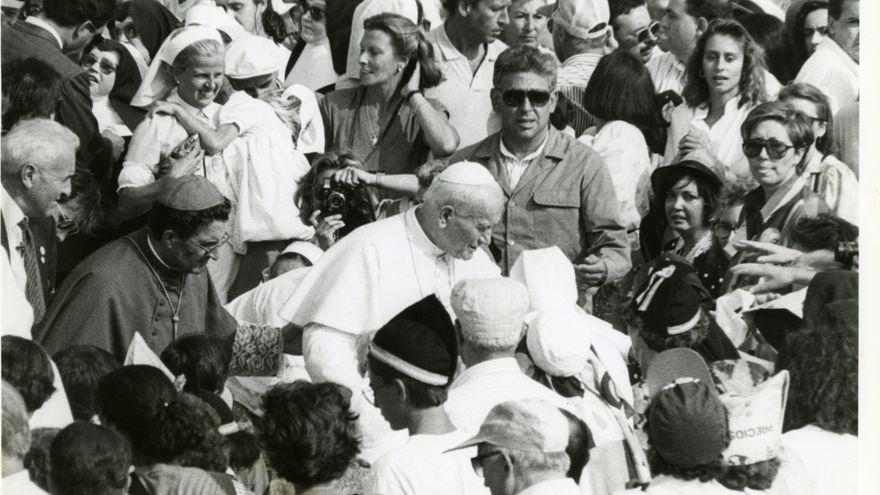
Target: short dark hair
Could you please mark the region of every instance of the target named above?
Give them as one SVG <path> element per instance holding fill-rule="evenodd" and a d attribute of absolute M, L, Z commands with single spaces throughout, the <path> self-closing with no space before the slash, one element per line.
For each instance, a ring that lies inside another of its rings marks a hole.
<path fill-rule="evenodd" d="M 49 458 L 51 445 L 54 439 L 60 431 L 60 428 L 33 428 L 31 431 L 31 441 L 30 448 L 24 458 L 24 465 L 27 470 L 31 480 L 42 489 L 48 493 L 49 489 L 50 464 Z"/>
<path fill-rule="evenodd" d="M 399 379 L 404 385 L 406 389 L 408 402 L 412 407 L 419 409 L 426 409 L 439 406 L 446 402 L 447 398 L 447 388 L 443 386 L 429 385 L 414 379 L 403 374 L 371 356 L 369 356 L 369 365 L 371 372 L 381 377 L 384 382 L 389 383 Z"/>
<path fill-rule="evenodd" d="M 65 27 L 72 27 L 77 26 L 90 21 L 97 31 L 108 22 L 112 16 L 116 5 L 115 0 L 42 0 L 43 10 L 46 17 Z"/>
<path fill-rule="evenodd" d="M 109 352 L 94 346 L 86 345 L 75 345 L 61 350 L 54 355 L 54 360 L 58 368 L 68 399 L 74 419 L 85 421 L 90 420 L 97 412 L 95 401 L 95 395 L 100 378 L 122 366 Z"/>
<path fill-rule="evenodd" d="M 721 457 L 711 463 L 703 464 L 688 468 L 684 468 L 668 463 L 654 448 L 649 448 L 647 454 L 649 466 L 652 475 L 657 476 L 662 474 L 686 481 L 693 480 L 698 480 L 702 482 L 706 482 L 720 479 L 723 475 L 725 471 Z"/>
<path fill-rule="evenodd" d="M 608 121 L 620 120 L 630 123 L 641 130 L 650 148 L 655 150 L 662 145 L 662 128 L 666 126 L 662 113 L 655 103 L 655 86 L 645 65 L 635 56 L 627 52 L 618 51 L 601 58 L 588 82 L 584 95 L 584 107 L 592 116 Z"/>
<path fill-rule="evenodd" d="M 710 22 L 716 19 L 730 19 L 734 16 L 729 0 L 686 0 L 685 5 L 685 11 L 694 18 L 703 18 Z"/>
<path fill-rule="evenodd" d="M 719 480 L 721 484 L 730 489 L 743 492 L 747 489 L 758 490 L 768 490 L 772 485 L 776 477 L 781 463 L 776 457 L 767 460 L 745 465 L 732 465 L 728 466 L 724 474 Z"/>
<path fill-rule="evenodd" d="M 148 215 L 148 225 L 150 232 L 156 236 L 160 236 L 169 229 L 181 238 L 188 238 L 204 227 L 215 221 L 227 221 L 231 210 L 231 204 L 228 198 L 224 198 L 221 204 L 203 210 L 193 211 L 182 211 L 165 206 L 155 201 Z"/>
<path fill-rule="evenodd" d="M 759 123 L 769 120 L 776 121 L 785 127 L 795 149 L 806 152 L 814 142 L 814 137 L 812 124 L 806 116 L 787 103 L 779 101 L 768 101 L 757 106 L 749 112 L 741 127 L 741 135 L 744 140 L 748 139 Z M 804 160 L 806 160 L 806 153 L 804 153 Z"/>
<path fill-rule="evenodd" d="M 28 413 L 32 413 L 41 407 L 55 391 L 54 382 L 54 374 L 49 356 L 39 344 L 31 340 L 16 336 L 7 335 L 2 337 L 2 379 L 14 387 L 21 395 L 25 403 Z"/>
<path fill-rule="evenodd" d="M 834 131 L 833 114 L 828 96 L 825 93 L 809 83 L 793 82 L 783 87 L 776 98 L 781 101 L 786 101 L 793 98 L 806 100 L 815 105 L 817 113 L 816 117 L 825 121 L 826 127 L 825 135 L 820 137 L 815 138 L 816 148 L 825 155 L 832 154 L 835 150 L 835 144 L 833 139 Z"/>
<path fill-rule="evenodd" d="M 118 495 L 126 488 L 132 460 L 131 450 L 128 441 L 120 434 L 110 428 L 79 421 L 69 425 L 59 432 L 52 443 L 50 451 L 51 468 L 50 473 L 52 492 L 59 495 Z"/>
<path fill-rule="evenodd" d="M 616 21 L 619 16 L 625 15 L 636 8 L 647 5 L 646 0 L 609 0 L 610 16 L 610 23 L 614 29 L 617 29 Z"/>
<path fill-rule="evenodd" d="M 183 374 L 187 380 L 183 390 L 192 393 L 202 390 L 217 393 L 222 390 L 228 374 L 231 357 L 231 350 L 224 341 L 216 337 L 204 334 L 194 334 L 180 337 L 169 345 L 161 354 L 161 360 L 175 376 Z"/>
<path fill-rule="evenodd" d="M 495 62 L 493 76 L 493 85 L 496 89 L 500 89 L 501 81 L 505 75 L 517 73 L 535 73 L 549 80 L 551 89 L 556 86 L 559 63 L 555 56 L 550 53 L 542 51 L 533 46 L 525 45 L 516 45 L 505 50 L 499 55 Z"/>
<path fill-rule="evenodd" d="M 459 5 L 466 2 L 471 5 L 474 5 L 482 0 L 441 0 L 442 6 L 446 11 L 448 15 L 447 18 L 457 15 L 457 10 Z"/>
<path fill-rule="evenodd" d="M 701 174 L 691 173 L 684 170 L 679 173 L 668 173 L 658 184 L 656 188 L 656 193 L 654 197 L 654 208 L 659 212 L 663 212 L 664 222 L 666 222 L 665 213 L 665 197 L 668 191 L 679 181 L 683 179 L 687 179 L 696 184 L 698 193 L 703 202 L 703 213 L 702 218 L 703 226 L 708 226 L 715 211 L 720 194 L 720 190 L 707 180 Z"/>
<path fill-rule="evenodd" d="M 850 0 L 829 0 L 828 7 L 828 11 L 829 17 L 838 20 L 842 14 L 842 11 L 844 3 Z M 852 0 L 855 1 L 860 1 L 858 0 Z"/>
<path fill-rule="evenodd" d="M 793 21 L 786 22 L 786 27 L 788 34 L 790 60 L 789 67 L 789 71 L 787 80 L 793 79 L 797 74 L 803 64 L 809 56 L 805 47 L 804 29 L 807 17 L 811 13 L 817 10 L 830 8 L 827 0 L 807 0 L 800 5 L 794 16 Z"/>
<path fill-rule="evenodd" d="M 796 222 L 790 233 L 792 243 L 799 244 L 805 251 L 828 250 L 833 252 L 841 241 L 850 242 L 856 241 L 859 236 L 859 228 L 852 224 L 832 214 L 823 213 L 815 217 L 805 217 Z"/>
<path fill-rule="evenodd" d="M 348 389 L 338 384 L 328 382 L 315 384 L 300 380 L 293 383 L 277 385 L 267 392 L 263 399 L 264 415 L 257 425 L 258 437 L 272 467 L 286 480 L 305 488 L 335 480 L 343 474 L 360 451 L 356 424 L 358 416 L 350 410 L 351 395 Z"/>
<path fill-rule="evenodd" d="M 569 432 L 568 442 L 565 450 L 569 457 L 570 461 L 570 465 L 566 476 L 574 480 L 579 484 L 584 468 L 588 464 L 590 457 L 590 450 L 594 442 L 590 430 L 584 421 L 565 409 L 559 409 L 568 422 Z"/>
<path fill-rule="evenodd" d="M 61 97 L 61 76 L 54 68 L 42 60 L 32 57 L 19 59 L 3 64 L 2 73 L 2 92 L 7 101 L 2 120 L 3 129 L 8 130 L 18 121 L 31 118 L 49 118 L 56 109 Z"/>

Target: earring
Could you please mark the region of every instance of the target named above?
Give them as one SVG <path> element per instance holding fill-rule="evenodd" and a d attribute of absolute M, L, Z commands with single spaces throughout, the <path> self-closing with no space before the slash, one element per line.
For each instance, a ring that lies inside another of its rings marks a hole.
<path fill-rule="evenodd" d="M 402 67 L 398 66 L 397 71 L 395 72 L 400 73 L 402 71 Z"/>
<path fill-rule="evenodd" d="M 703 70 L 701 68 L 699 71 L 699 77 L 701 78 L 705 78 L 705 75 Z"/>

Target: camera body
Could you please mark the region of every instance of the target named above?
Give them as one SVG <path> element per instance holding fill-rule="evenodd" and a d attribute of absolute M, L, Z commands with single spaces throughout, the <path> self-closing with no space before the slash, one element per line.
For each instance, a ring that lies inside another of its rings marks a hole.
<path fill-rule="evenodd" d="M 322 186 L 323 192 L 323 200 L 321 208 L 322 215 L 325 217 L 333 215 L 341 215 L 344 220 L 347 217 L 350 206 L 350 200 L 354 195 L 354 188 L 335 182 L 329 177 L 324 179 Z"/>

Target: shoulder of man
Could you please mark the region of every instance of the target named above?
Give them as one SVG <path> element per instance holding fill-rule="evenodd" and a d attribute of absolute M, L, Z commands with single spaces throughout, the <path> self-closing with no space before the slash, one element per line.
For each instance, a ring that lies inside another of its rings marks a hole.
<path fill-rule="evenodd" d="M 9 25 L 4 26 L 2 32 L 3 62 L 30 57 L 34 57 L 48 64 L 60 74 L 63 80 L 67 80 L 81 74 L 85 75 L 85 71 L 77 64 L 65 56 L 52 39 L 40 35 L 41 28 L 20 21 Z"/>

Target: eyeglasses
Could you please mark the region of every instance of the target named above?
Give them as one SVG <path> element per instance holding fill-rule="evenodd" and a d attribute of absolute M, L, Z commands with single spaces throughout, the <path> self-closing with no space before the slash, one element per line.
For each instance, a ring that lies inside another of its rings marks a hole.
<path fill-rule="evenodd" d="M 312 6 L 308 6 L 308 4 L 303 4 L 310 16 L 311 20 L 315 21 L 319 21 L 323 20 L 326 15 L 325 9 L 318 7 Z"/>
<path fill-rule="evenodd" d="M 744 141 L 742 147 L 743 152 L 746 157 L 752 158 L 756 157 L 760 154 L 762 149 L 766 149 L 768 157 L 773 160 L 777 160 L 785 156 L 788 150 L 794 148 L 794 145 L 789 145 L 775 139 L 762 139 L 752 138 Z"/>
<path fill-rule="evenodd" d="M 729 222 L 725 221 L 715 221 L 713 225 L 714 232 L 716 236 L 722 238 L 728 238 L 735 229 L 735 225 L 733 225 Z"/>
<path fill-rule="evenodd" d="M 98 62 L 98 67 L 101 72 L 106 75 L 110 75 L 116 72 L 117 68 L 109 61 L 103 58 L 99 60 L 93 54 L 86 54 L 81 59 L 80 65 L 84 69 L 90 69 Z"/>
<path fill-rule="evenodd" d="M 482 477 L 484 476 L 483 469 L 484 462 L 488 459 L 494 456 L 503 454 L 499 451 L 493 451 L 484 454 L 475 456 L 471 458 L 471 464 L 473 469 L 477 476 Z"/>
<path fill-rule="evenodd" d="M 530 90 L 526 91 L 522 90 L 507 90 L 502 93 L 502 101 L 509 107 L 513 108 L 520 107 L 525 103 L 527 97 L 533 107 L 542 107 L 546 105 L 550 98 L 550 92 L 537 90 Z"/>
<path fill-rule="evenodd" d="M 637 32 L 635 36 L 638 44 L 644 43 L 649 40 L 654 40 L 658 37 L 660 29 L 660 24 L 656 21 L 652 21 L 649 25 L 642 29 Z"/>
<path fill-rule="evenodd" d="M 188 238 L 187 241 L 198 248 L 203 251 L 203 256 L 210 256 L 214 254 L 221 247 L 229 241 L 230 237 L 229 233 L 225 233 L 221 239 L 215 243 L 208 246 L 203 245 L 196 242 Z"/>

